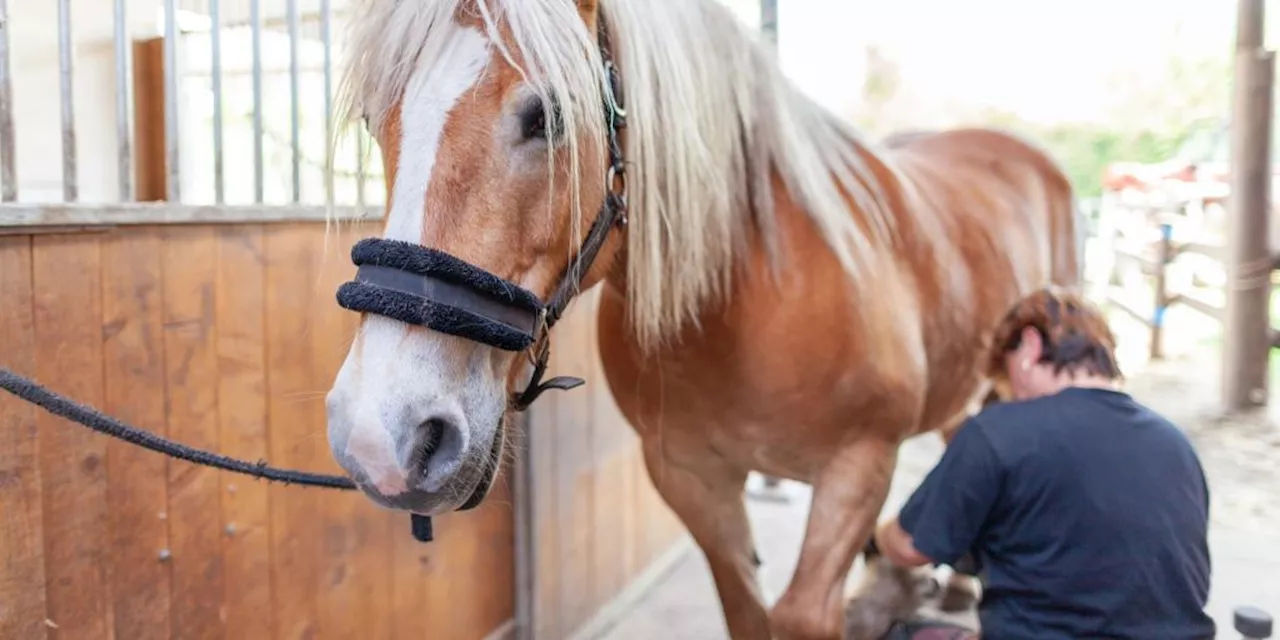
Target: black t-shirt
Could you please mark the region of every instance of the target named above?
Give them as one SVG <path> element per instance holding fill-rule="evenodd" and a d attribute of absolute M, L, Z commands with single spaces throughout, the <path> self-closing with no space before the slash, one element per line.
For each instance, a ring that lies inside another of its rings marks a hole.
<path fill-rule="evenodd" d="M 1210 584 L 1210 560 L 1207 543 L 1208 489 L 1198 457 L 1182 431 L 1123 392 L 1072 387 L 1049 397 L 989 406 L 962 426 L 938 463 L 900 511 L 900 524 L 912 537 L 917 550 L 937 563 L 952 565 L 969 551 L 979 563 L 984 584 L 980 615 L 983 640 L 1019 639 L 1104 638 L 1179 640 L 1214 638 L 1216 625 L 1204 611 Z"/>

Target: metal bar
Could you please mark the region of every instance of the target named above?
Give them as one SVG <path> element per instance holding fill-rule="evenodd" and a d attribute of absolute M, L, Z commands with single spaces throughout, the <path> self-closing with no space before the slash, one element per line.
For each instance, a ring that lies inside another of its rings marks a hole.
<path fill-rule="evenodd" d="M 58 0 L 59 76 L 61 103 L 62 149 L 63 160 L 62 165 L 63 197 L 66 202 L 75 202 L 78 198 L 78 181 L 77 177 L 75 119 L 74 113 L 72 36 L 70 22 L 70 0 Z"/>
<path fill-rule="evenodd" d="M 334 172 L 334 150 L 332 72 L 332 35 L 331 31 L 332 13 L 331 0 L 321 0 L 321 34 L 323 50 L 323 68 L 325 135 L 325 180 L 326 204 L 332 204 L 335 199 Z"/>
<path fill-rule="evenodd" d="M 225 175 L 223 117 L 222 74 L 220 0 L 209 0 L 209 14 L 211 26 L 210 36 L 211 50 L 211 76 L 213 100 L 214 104 L 212 119 L 213 133 L 214 174 L 215 202 L 219 204 L 225 203 Z"/>
<path fill-rule="evenodd" d="M 1271 52 L 1263 50 L 1265 0 L 1239 0 L 1238 6 L 1231 144 L 1231 181 L 1228 222 L 1226 308 L 1223 325 L 1222 404 L 1227 413 L 1263 406 L 1267 403 L 1270 332 L 1269 309 L 1271 256 L 1268 245 L 1269 237 L 1271 158 L 1270 139 L 1272 126 L 1275 58 Z"/>
<path fill-rule="evenodd" d="M 177 35 L 176 16 L 176 0 L 164 0 L 164 39 L 163 43 L 164 65 L 164 98 L 165 102 L 164 121 L 166 152 L 166 200 L 170 202 L 180 202 L 179 130 L 177 101 L 178 91 L 177 83 L 178 77 L 176 66 Z"/>
<path fill-rule="evenodd" d="M 130 116 L 130 86 L 131 82 L 127 18 L 126 0 L 114 0 L 114 48 L 116 68 L 117 164 L 119 198 L 124 201 L 134 200 L 133 185 L 133 165 L 131 145 Z"/>
<path fill-rule="evenodd" d="M 12 27 L 7 9 L 7 0 L 0 0 L 0 200 L 7 202 L 15 201 L 18 196 L 13 118 L 11 73 L 9 58 L 9 34 Z"/>
<path fill-rule="evenodd" d="M 264 199 L 263 138 L 262 107 L 262 61 L 260 0 L 250 0 L 250 11 L 252 54 L 253 129 L 254 193 L 254 202 L 262 203 Z"/>
<path fill-rule="evenodd" d="M 300 173 L 301 161 L 299 119 L 299 62 L 298 57 L 299 23 L 297 0 L 287 0 L 286 7 L 288 25 L 290 72 L 290 113 L 292 169 L 291 177 L 292 185 L 292 202 L 299 203 L 301 184 Z"/>

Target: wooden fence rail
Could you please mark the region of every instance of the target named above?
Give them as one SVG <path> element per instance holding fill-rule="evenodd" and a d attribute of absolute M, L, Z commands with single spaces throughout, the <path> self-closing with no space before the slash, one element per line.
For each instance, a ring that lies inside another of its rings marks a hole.
<path fill-rule="evenodd" d="M 1163 220 L 1159 225 L 1160 233 L 1157 241 L 1144 247 L 1114 246 L 1112 254 L 1116 261 L 1123 260 L 1137 265 L 1143 275 L 1152 279 L 1151 310 L 1147 312 L 1138 309 L 1108 286 L 1104 302 L 1107 307 L 1124 313 L 1150 329 L 1149 357 L 1160 360 L 1164 355 L 1163 343 L 1166 314 L 1171 307 L 1180 306 L 1196 311 L 1203 316 L 1223 323 L 1227 312 L 1223 307 L 1189 293 L 1170 291 L 1168 268 L 1181 256 L 1195 255 L 1208 258 L 1225 266 L 1226 248 L 1219 245 L 1200 242 L 1176 242 L 1173 238 L 1173 224 Z M 1273 328 L 1271 332 L 1270 348 L 1280 347 L 1280 331 Z M 1271 268 L 1273 272 L 1280 269 L 1280 253 L 1272 258 Z"/>

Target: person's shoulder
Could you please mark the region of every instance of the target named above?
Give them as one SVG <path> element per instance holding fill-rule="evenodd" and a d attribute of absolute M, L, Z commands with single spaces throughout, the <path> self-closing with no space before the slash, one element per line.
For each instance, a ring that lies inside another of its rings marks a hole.
<path fill-rule="evenodd" d="M 988 405 L 969 419 L 972 423 L 977 424 L 987 436 L 998 436 L 1010 431 L 1021 432 L 1030 421 L 1039 422 L 1049 416 L 1058 414 L 1062 409 L 1062 399 L 1056 395 L 1022 400 L 999 402 Z"/>
<path fill-rule="evenodd" d="M 1047 438 L 1053 439 L 1055 434 L 1071 429 L 1074 424 L 1083 421 L 1087 423 L 1095 422 L 1099 416 L 1096 408 L 1069 393 L 1059 393 L 1053 395 L 1021 400 L 992 403 L 969 419 L 970 423 L 977 428 L 996 451 L 1009 460 L 1021 458 L 1030 452 L 1039 451 Z"/>
<path fill-rule="evenodd" d="M 1134 399 L 1130 398 L 1130 402 L 1135 411 L 1129 418 L 1133 424 L 1149 431 L 1163 441 L 1175 443 L 1178 447 L 1194 456 L 1196 455 L 1195 447 L 1191 439 L 1183 428 L 1164 415 Z"/>
<path fill-rule="evenodd" d="M 973 418 L 992 443 L 1030 446 L 1038 443 L 1047 433 L 1060 432 L 1079 433 L 1082 428 L 1087 431 L 1100 430 L 1108 441 L 1114 442 L 1122 426 L 1128 425 L 1130 434 L 1144 433 L 1143 439 L 1150 443 L 1152 439 L 1173 444 L 1177 448 L 1195 455 L 1194 447 L 1184 430 L 1166 417 L 1123 391 L 1084 387 L 1070 388 L 1055 394 L 1032 399 L 991 404 Z"/>

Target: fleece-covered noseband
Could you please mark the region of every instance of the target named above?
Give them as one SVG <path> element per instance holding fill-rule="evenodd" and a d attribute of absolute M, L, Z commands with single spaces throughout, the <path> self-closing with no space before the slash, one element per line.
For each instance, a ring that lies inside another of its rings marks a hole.
<path fill-rule="evenodd" d="M 338 287 L 337 302 L 348 310 L 376 314 L 509 351 L 528 351 L 534 368 L 528 387 L 512 397 L 512 409 L 523 411 L 547 389 L 569 390 L 585 383 L 580 378 L 558 377 L 542 383 L 550 352 L 548 334 L 578 291 L 581 277 L 592 265 L 612 229 L 626 224 L 626 195 L 625 164 L 617 133 L 626 125 L 618 74 L 609 54 L 607 35 L 602 16 L 599 22 L 599 46 L 608 80 L 604 111 L 607 126 L 609 162 L 605 199 L 576 256 L 568 263 L 552 296 L 544 302 L 531 292 L 488 271 L 442 251 L 402 241 L 374 238 L 361 240 L 352 248 L 352 260 L 359 268 L 354 279 Z"/>
<path fill-rule="evenodd" d="M 441 251 L 396 240 L 369 238 L 356 243 L 352 250 L 352 260 L 359 268 L 354 280 L 343 284 L 338 291 L 338 301 L 343 307 L 355 311 L 374 313 L 403 322 L 426 327 L 509 351 L 522 351 L 533 344 L 538 321 L 544 305 L 533 293 Z"/>

